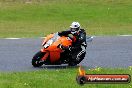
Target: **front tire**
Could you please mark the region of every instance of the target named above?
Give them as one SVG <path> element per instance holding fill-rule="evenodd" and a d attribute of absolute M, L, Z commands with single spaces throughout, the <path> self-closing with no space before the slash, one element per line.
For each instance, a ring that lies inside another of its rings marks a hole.
<path fill-rule="evenodd" d="M 41 59 L 44 55 L 44 53 L 40 51 L 38 52 L 34 55 L 34 56 L 32 60 L 32 65 L 35 67 L 39 67 L 43 65 L 45 63 L 41 61 Z"/>

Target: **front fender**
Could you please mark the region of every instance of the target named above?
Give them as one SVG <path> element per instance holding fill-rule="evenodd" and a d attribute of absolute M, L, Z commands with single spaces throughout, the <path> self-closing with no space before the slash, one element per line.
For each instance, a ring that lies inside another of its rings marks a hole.
<path fill-rule="evenodd" d="M 44 49 L 39 50 L 42 52 L 46 52 L 46 50 Z"/>

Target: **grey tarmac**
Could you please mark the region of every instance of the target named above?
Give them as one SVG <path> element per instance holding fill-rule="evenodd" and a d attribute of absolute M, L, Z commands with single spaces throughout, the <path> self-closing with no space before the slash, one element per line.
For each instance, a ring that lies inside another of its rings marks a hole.
<path fill-rule="evenodd" d="M 93 41 L 88 43 L 87 52 L 87 53 L 84 60 L 80 63 L 83 66 L 90 68 L 98 67 L 113 68 L 125 68 L 131 66 L 132 66 L 132 36 L 99 36 L 93 38 Z M 22 38 L 20 39 L 0 39 L 0 71 L 27 71 L 38 70 L 48 68 L 50 69 L 55 68 L 66 68 L 67 66 L 68 65 L 54 66 L 45 66 L 45 65 L 40 68 L 36 68 L 32 67 L 31 62 L 31 60 L 34 54 L 40 50 L 42 48 L 41 45 L 43 39 L 41 38 Z"/>

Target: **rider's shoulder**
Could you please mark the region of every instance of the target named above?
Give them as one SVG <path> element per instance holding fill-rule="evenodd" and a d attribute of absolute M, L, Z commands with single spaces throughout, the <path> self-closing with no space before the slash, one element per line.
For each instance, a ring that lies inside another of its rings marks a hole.
<path fill-rule="evenodd" d="M 81 29 L 80 28 L 81 32 L 85 32 L 85 29 Z"/>

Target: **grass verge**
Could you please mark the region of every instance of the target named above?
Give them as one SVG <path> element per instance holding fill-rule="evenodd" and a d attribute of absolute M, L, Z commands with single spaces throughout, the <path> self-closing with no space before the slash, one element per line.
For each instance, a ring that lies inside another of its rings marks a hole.
<path fill-rule="evenodd" d="M 86 88 L 107 88 L 131 88 L 132 86 L 132 82 L 128 84 L 87 84 L 83 86 L 78 85 L 76 82 L 76 76 L 78 72 L 78 68 L 65 68 L 67 69 L 62 69 L 50 70 L 46 69 L 37 71 L 25 72 L 18 72 L 4 73 L 0 73 L 0 87 L 3 88 L 55 88 L 81 88 L 79 87 Z M 116 69 L 110 68 L 109 69 L 103 68 L 98 67 L 94 69 L 86 69 L 86 73 L 89 74 L 130 74 L 132 77 L 132 68 L 114 68 Z"/>
<path fill-rule="evenodd" d="M 132 34 L 132 10 L 131 12 L 132 6 L 132 1 L 130 0 L 91 0 L 63 0 L 30 0 L 33 1 L 29 3 L 23 2 L 27 0 L 0 0 L 0 36 L 1 38 L 8 37 L 42 37 L 52 32 L 62 31 L 63 30 L 68 29 L 72 21 L 79 21 L 83 28 L 85 28 L 87 32 L 87 34 L 94 35 L 117 35 L 128 34 Z"/>

